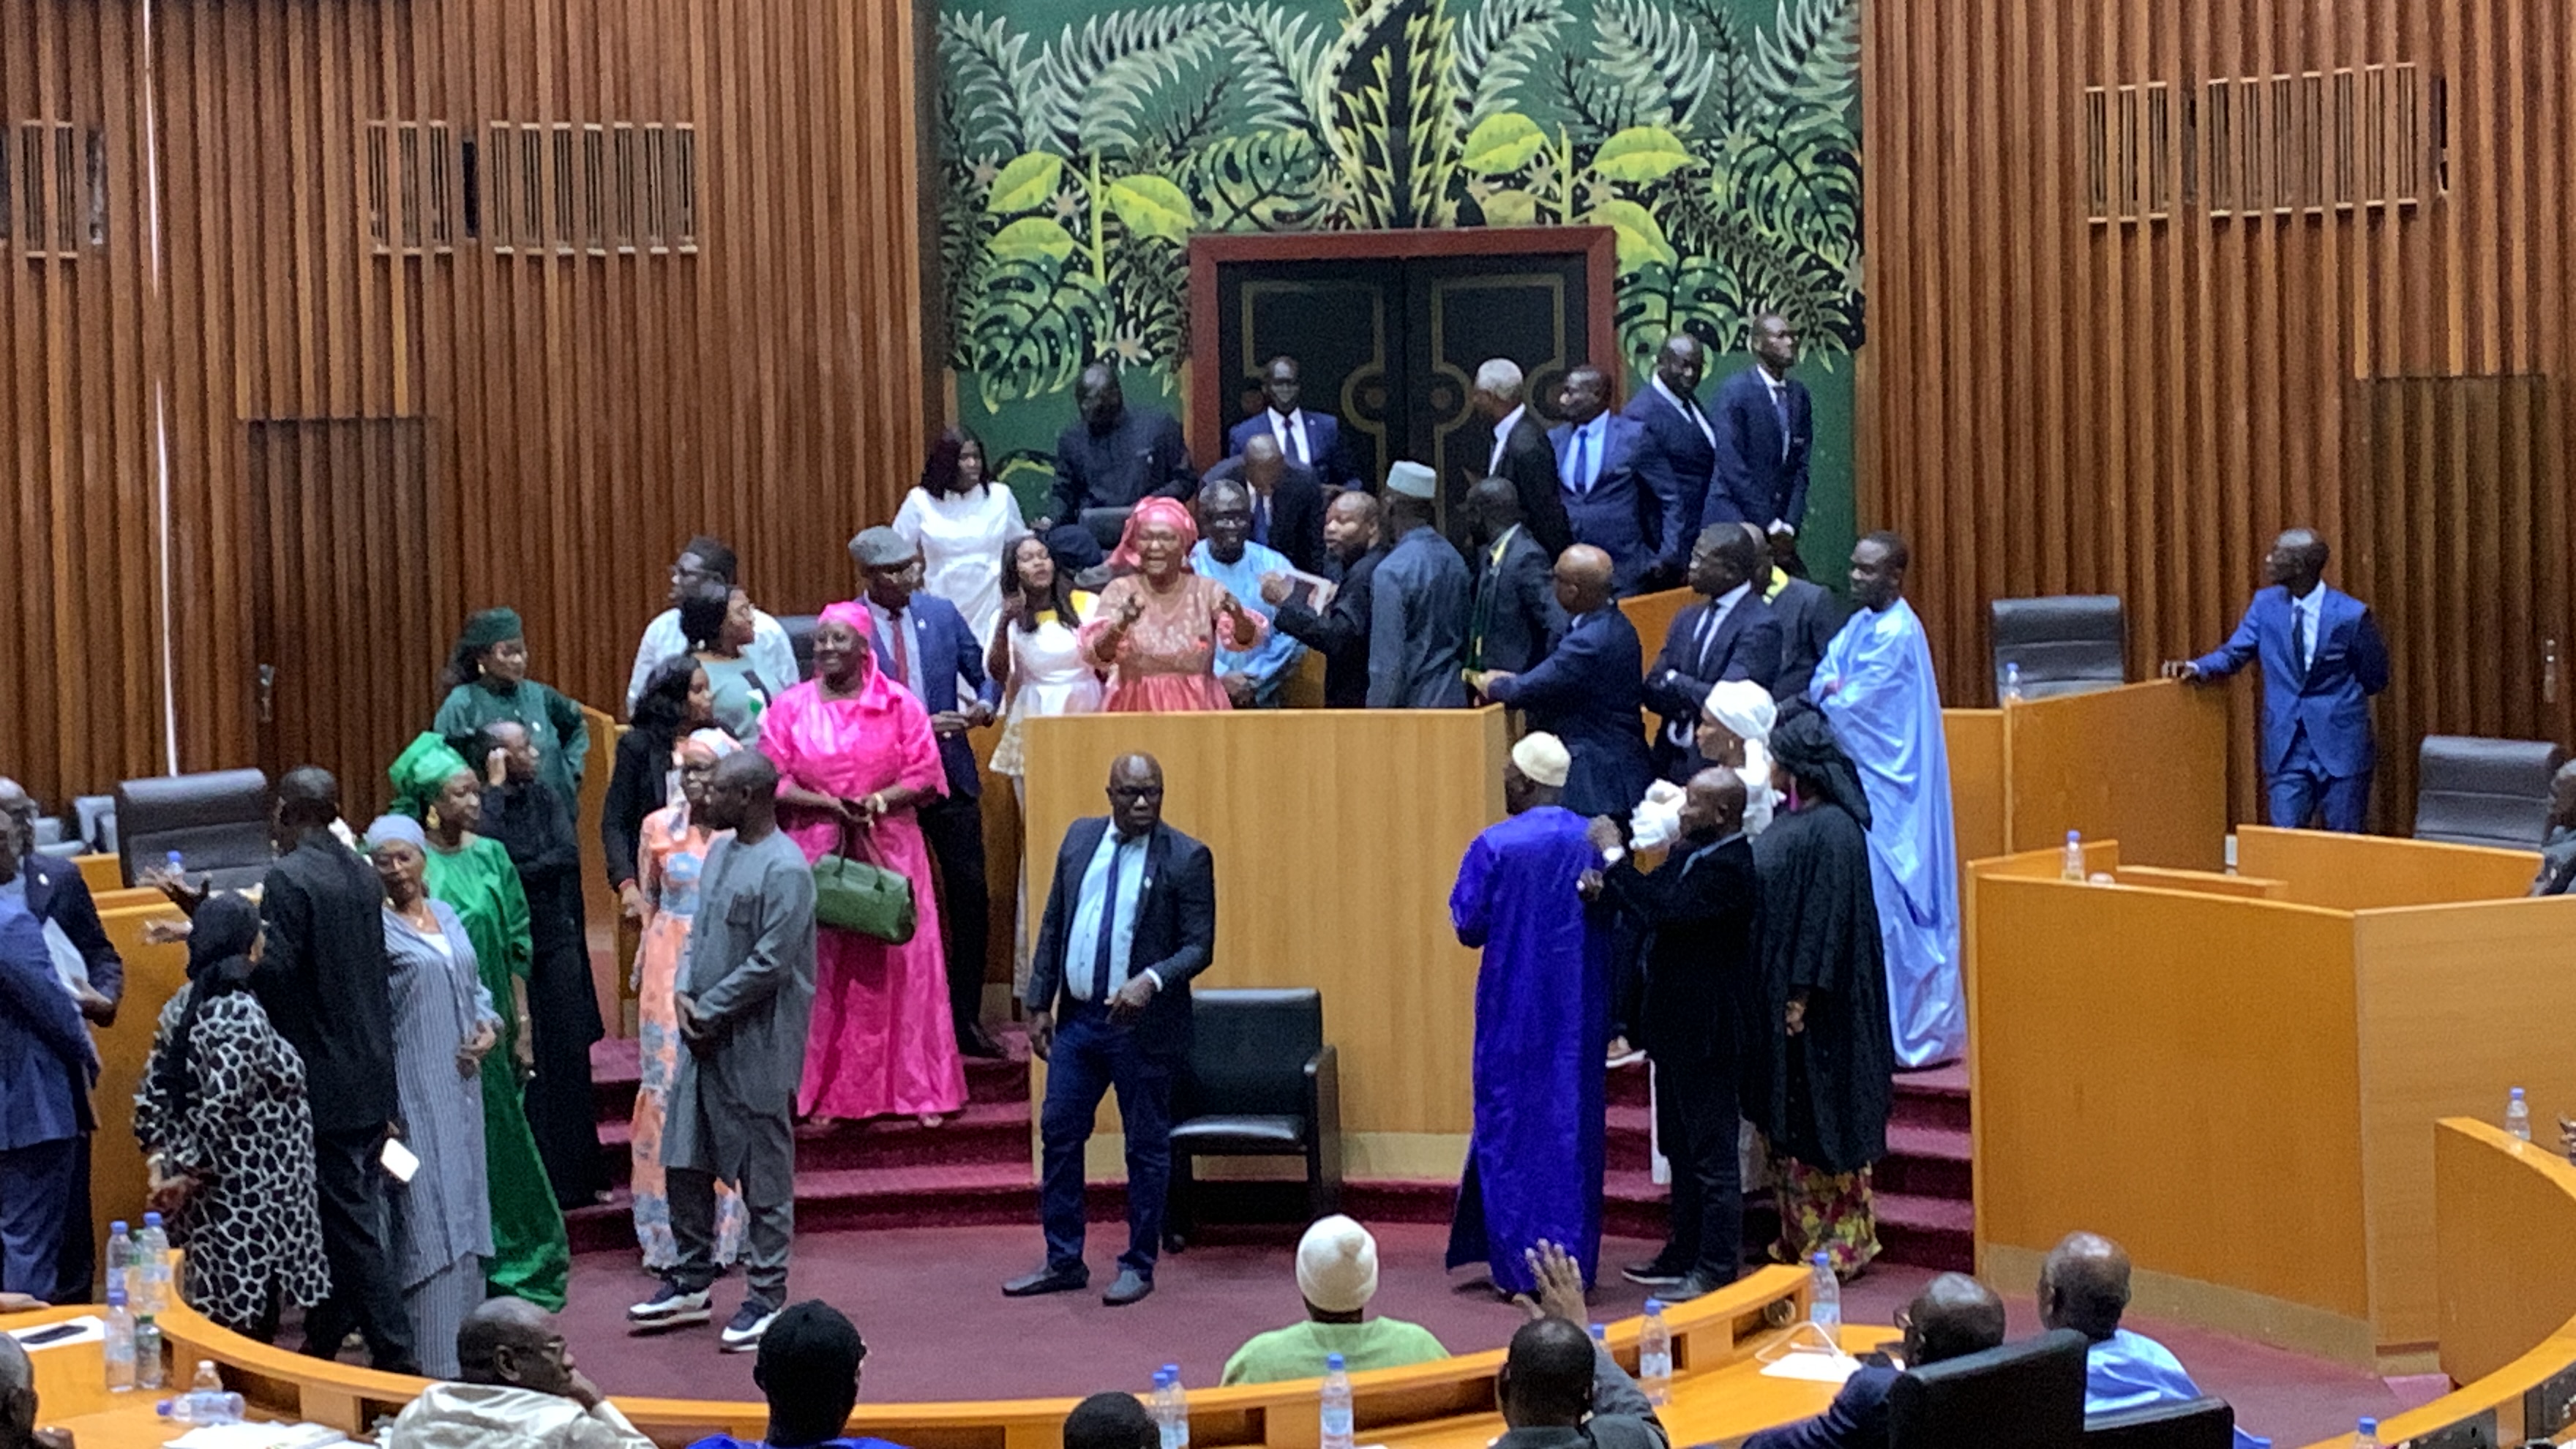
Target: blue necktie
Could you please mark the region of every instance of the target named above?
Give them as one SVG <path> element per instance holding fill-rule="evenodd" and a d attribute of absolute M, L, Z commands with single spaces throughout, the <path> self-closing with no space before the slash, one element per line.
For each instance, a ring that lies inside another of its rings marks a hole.
<path fill-rule="evenodd" d="M 1123 847 L 1113 843 L 1112 853 L 1094 961 L 1094 977 L 1092 999 L 1096 1002 L 1106 1001 L 1110 993 L 1108 979 L 1111 963 L 1123 859 Z"/>
<path fill-rule="evenodd" d="M 1579 493 L 1588 493 L 1591 481 L 1588 475 L 1586 454 L 1587 430 L 1581 426 L 1574 431 L 1572 458 L 1570 466 L 1571 480 Z"/>
<path fill-rule="evenodd" d="M 1252 516 L 1252 538 L 1254 542 L 1268 545 L 1269 513 L 1265 497 L 1256 492 L 1253 499 Z"/>
<path fill-rule="evenodd" d="M 1768 385 L 1781 438 L 1781 455 L 1784 462 L 1788 456 L 1791 446 L 1790 431 L 1790 417 L 1784 385 L 1774 381 Z"/>
<path fill-rule="evenodd" d="M 2291 637 L 2291 653 L 2296 672 L 2302 680 L 2308 671 L 2308 657 L 2306 618 L 2306 611 L 2299 602 L 2294 600 L 2292 604 Z"/>

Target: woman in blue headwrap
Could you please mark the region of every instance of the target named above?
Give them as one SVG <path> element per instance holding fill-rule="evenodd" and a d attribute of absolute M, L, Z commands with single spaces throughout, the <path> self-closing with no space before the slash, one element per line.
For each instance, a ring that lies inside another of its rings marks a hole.
<path fill-rule="evenodd" d="M 441 678 L 448 691 L 431 725 L 454 749 L 471 757 L 474 738 L 485 725 L 506 719 L 525 726 L 539 755 L 539 777 L 560 795 L 567 810 L 578 816 L 579 791 L 589 744 L 587 725 L 580 706 L 546 685 L 528 678 L 528 653 L 521 616 L 509 607 L 481 611 L 469 619 Z"/>

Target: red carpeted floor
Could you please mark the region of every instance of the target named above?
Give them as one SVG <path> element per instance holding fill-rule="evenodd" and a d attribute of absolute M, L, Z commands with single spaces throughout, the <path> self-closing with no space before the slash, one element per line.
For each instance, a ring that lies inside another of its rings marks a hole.
<path fill-rule="evenodd" d="M 1153 1298 L 1129 1308 L 1109 1310 L 1097 1300 L 1125 1236 L 1117 1224 L 1094 1223 L 1090 1247 L 1094 1292 L 1014 1302 L 999 1296 L 999 1282 L 1038 1265 L 1042 1248 L 1033 1223 L 1015 1227 L 948 1227 L 812 1234 L 798 1240 L 790 1296 L 825 1298 L 853 1316 L 870 1347 L 862 1393 L 870 1401 L 1073 1395 L 1120 1386 L 1143 1390 L 1157 1365 L 1177 1360 L 1187 1386 L 1213 1386 L 1231 1350 L 1255 1332 L 1295 1320 L 1302 1310 L 1293 1279 L 1293 1229 L 1236 1230 L 1233 1241 L 1200 1244 L 1164 1262 Z M 2231 1399 L 2246 1426 L 2290 1447 L 2349 1430 L 2359 1414 L 2385 1415 L 2439 1391 L 2439 1384 L 2390 1384 L 2368 1374 L 2196 1330 L 2142 1320 L 2131 1326 L 2164 1340 L 2193 1372 L 2204 1390 Z M 644 1338 L 627 1334 L 622 1312 L 652 1286 L 626 1253 L 597 1252 L 578 1258 L 565 1325 L 583 1368 L 610 1393 L 756 1399 L 749 1357 L 718 1354 L 713 1327 Z M 1518 1311 L 1482 1293 L 1460 1293 L 1440 1264 L 1446 1229 L 1417 1223 L 1380 1226 L 1381 1284 L 1375 1310 L 1424 1324 L 1456 1352 L 1500 1346 L 1520 1322 Z M 1894 1266 L 1874 1271 L 1845 1290 L 1850 1321 L 1883 1323 L 1932 1276 L 1930 1270 Z M 1614 1238 L 1603 1245 L 1604 1283 L 1595 1299 L 1595 1315 L 1606 1320 L 1636 1313 L 1645 1294 L 1615 1277 L 1616 1265 L 1651 1253 L 1653 1243 Z M 2016 1334 L 2036 1331 L 2030 1285 L 2003 1284 Z M 719 1323 L 740 1301 L 739 1279 L 728 1279 L 715 1290 Z"/>

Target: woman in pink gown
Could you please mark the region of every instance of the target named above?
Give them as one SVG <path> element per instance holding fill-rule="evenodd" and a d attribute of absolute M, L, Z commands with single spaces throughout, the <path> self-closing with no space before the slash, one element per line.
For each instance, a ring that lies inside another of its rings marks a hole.
<path fill-rule="evenodd" d="M 811 861 L 848 847 L 911 881 L 919 925 L 911 941 L 898 946 L 832 927 L 817 930 L 818 980 L 798 1105 L 799 1115 L 830 1120 L 913 1114 L 931 1126 L 964 1104 L 967 1091 L 951 1018 L 931 865 L 915 810 L 944 793 L 944 771 L 927 712 L 909 691 L 883 677 L 874 661 L 871 618 L 863 606 L 843 601 L 824 610 L 814 636 L 815 678 L 786 690 L 764 715 L 758 748 L 780 768 L 779 823 Z"/>
<path fill-rule="evenodd" d="M 1105 586 L 1081 635 L 1083 656 L 1110 676 L 1102 712 L 1168 712 L 1230 709 L 1230 702 L 1213 669 L 1221 632 L 1237 650 L 1251 649 L 1266 635 L 1270 623 L 1258 612 L 1244 608 L 1222 584 L 1189 571 L 1186 559 L 1198 536 L 1188 508 L 1172 499 L 1151 498 L 1136 506 L 1112 564 L 1131 564 L 1137 570 Z"/>

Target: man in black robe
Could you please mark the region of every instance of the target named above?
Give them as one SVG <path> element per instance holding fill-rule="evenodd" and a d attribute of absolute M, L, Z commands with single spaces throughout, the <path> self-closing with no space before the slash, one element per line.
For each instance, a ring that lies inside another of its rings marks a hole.
<path fill-rule="evenodd" d="M 1198 480 L 1177 421 L 1160 409 L 1127 407 L 1114 366 L 1096 361 L 1082 370 L 1075 389 L 1079 419 L 1058 434 L 1050 517 L 1039 520 L 1035 531 L 1043 534 L 1054 524 L 1080 524 L 1087 509 L 1130 509 L 1149 495 L 1188 500 L 1195 496 Z"/>
<path fill-rule="evenodd" d="M 1781 719 L 1768 741 L 1775 768 L 1791 784 L 1791 802 L 1754 843 L 1763 921 L 1795 926 L 1762 931 L 1757 1043 L 1747 1081 L 1747 1111 L 1768 1137 L 1778 1168 L 1783 1237 L 1774 1255 L 1790 1262 L 1821 1254 L 1845 1277 L 1877 1255 L 1867 1169 L 1885 1153 L 1894 1061 L 1883 953 L 1867 848 L 1868 803 L 1856 771 L 1821 714 L 1803 708 Z"/>
<path fill-rule="evenodd" d="M 480 832 L 502 843 L 519 872 L 528 907 L 532 951 L 528 982 L 534 1071 L 525 1088 L 525 1111 L 559 1206 L 567 1210 L 593 1205 L 602 1188 L 588 1049 L 604 1035 L 589 964 L 579 851 L 570 805 L 538 776 L 538 754 L 525 729 L 512 720 L 485 725 L 476 744 L 486 783 Z"/>

